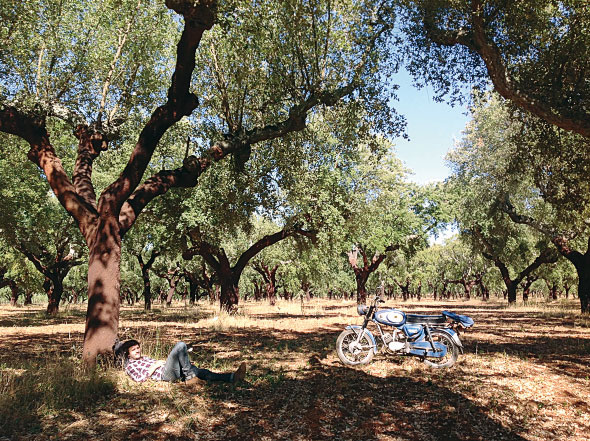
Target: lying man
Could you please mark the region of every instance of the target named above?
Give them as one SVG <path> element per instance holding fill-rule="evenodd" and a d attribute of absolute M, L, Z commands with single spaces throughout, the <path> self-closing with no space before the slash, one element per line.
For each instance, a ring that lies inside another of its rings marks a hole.
<path fill-rule="evenodd" d="M 246 371 L 246 363 L 242 362 L 236 371 L 232 373 L 215 373 L 205 369 L 198 368 L 190 362 L 187 345 L 183 342 L 178 342 L 170 352 L 166 361 L 155 359 L 141 355 L 141 346 L 137 340 L 129 340 L 123 343 L 116 343 L 114 349 L 116 360 L 122 361 L 124 370 L 134 381 L 142 382 L 148 379 L 172 382 L 183 381 L 187 384 L 195 383 L 199 379 L 207 381 L 216 381 L 237 383 L 244 380 Z"/>

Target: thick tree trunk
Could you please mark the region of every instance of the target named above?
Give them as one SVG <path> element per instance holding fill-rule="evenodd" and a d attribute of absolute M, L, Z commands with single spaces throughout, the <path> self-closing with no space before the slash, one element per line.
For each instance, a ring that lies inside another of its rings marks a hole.
<path fill-rule="evenodd" d="M 11 290 L 10 305 L 14 307 L 18 305 L 17 304 L 19 294 L 18 290 L 16 286 L 11 286 Z"/>
<path fill-rule="evenodd" d="M 191 279 L 189 279 L 189 304 L 193 306 L 196 302 L 198 297 L 199 297 L 198 293 L 199 287 L 198 283 L 197 283 Z"/>
<path fill-rule="evenodd" d="M 369 274 L 367 274 L 363 271 L 355 271 L 355 275 L 357 288 L 357 294 L 356 298 L 357 304 L 367 304 L 367 298 L 366 285 L 368 278 Z"/>
<path fill-rule="evenodd" d="M 261 300 L 263 296 L 262 283 L 263 282 L 259 283 L 256 281 L 254 281 L 254 299 L 255 301 L 259 301 Z"/>
<path fill-rule="evenodd" d="M 232 313 L 236 311 L 239 300 L 239 288 L 237 284 L 233 283 L 233 276 L 226 279 L 223 278 L 219 281 L 221 282 L 220 305 L 221 309 L 227 312 Z"/>
<path fill-rule="evenodd" d="M 308 237 L 315 238 L 315 232 L 303 230 L 298 226 L 286 227 L 282 230 L 274 234 L 265 236 L 252 245 L 240 255 L 236 264 L 232 267 L 226 254 L 222 248 L 218 248 L 204 241 L 199 240 L 192 248 L 183 252 L 183 258 L 189 260 L 194 254 L 200 254 L 210 266 L 215 269 L 221 285 L 220 305 L 221 309 L 231 312 L 235 311 L 239 301 L 239 281 L 242 273 L 248 262 L 264 249 L 282 240 L 295 235 L 300 235 Z"/>
<path fill-rule="evenodd" d="M 144 286 L 143 292 L 144 302 L 144 310 L 148 311 L 152 309 L 152 305 L 151 284 L 149 279 L 149 275 L 147 273 L 145 274 L 147 275 L 143 276 Z"/>
<path fill-rule="evenodd" d="M 166 303 L 167 307 L 170 307 L 172 303 L 173 297 L 175 293 L 178 280 L 178 278 L 176 277 L 172 277 L 172 278 L 169 282 L 170 286 L 166 297 Z"/>
<path fill-rule="evenodd" d="M 590 265 L 586 264 L 589 258 L 585 256 L 575 267 L 576 269 L 579 281 L 578 282 L 578 294 L 580 302 L 581 308 L 581 313 L 590 313 L 589 305 L 590 299 Z"/>
<path fill-rule="evenodd" d="M 258 262 L 253 265 L 253 269 L 263 276 L 265 284 L 266 297 L 269 301 L 271 306 L 275 306 L 277 298 L 276 293 L 276 272 L 278 268 L 278 265 L 275 265 L 272 269 L 262 262 Z"/>
<path fill-rule="evenodd" d="M 97 355 L 111 352 L 113 344 L 117 337 L 119 319 L 120 297 L 120 276 L 121 242 L 118 220 L 113 217 L 99 220 L 99 225 L 94 232 L 92 240 L 88 240 L 89 253 L 88 276 L 88 307 L 86 319 L 83 353 L 83 358 L 87 364 L 91 366 L 95 364 Z"/>
<path fill-rule="evenodd" d="M 59 313 L 59 306 L 63 292 L 63 282 L 59 278 L 59 276 L 55 276 L 50 278 L 51 282 L 51 287 L 47 293 L 48 295 L 48 299 L 47 314 L 53 315 Z"/>
<path fill-rule="evenodd" d="M 508 304 L 513 304 L 516 302 L 517 298 L 517 285 L 511 280 L 509 281 L 505 280 L 505 282 L 507 289 Z"/>
<path fill-rule="evenodd" d="M 18 298 L 19 293 L 17 284 L 14 280 L 5 278 L 4 277 L 6 269 L 0 268 L 0 288 L 7 286 L 11 289 L 10 306 L 16 306 Z M 26 299 L 25 300 L 25 304 L 27 304 Z"/>
<path fill-rule="evenodd" d="M 276 290 L 274 285 L 272 284 L 267 284 L 266 287 L 266 292 L 271 306 L 275 306 L 277 298 L 276 297 Z"/>
<path fill-rule="evenodd" d="M 378 269 L 379 266 L 386 256 L 387 251 L 394 251 L 400 246 L 389 246 L 385 248 L 385 252 L 381 253 L 375 253 L 370 262 L 365 251 L 361 246 L 357 246 L 355 249 L 347 253 L 349 262 L 354 271 L 357 287 L 357 304 L 363 304 L 367 302 L 366 284 L 369 276 Z M 360 253 L 362 257 L 362 265 L 359 263 L 358 254 Z"/>
<path fill-rule="evenodd" d="M 530 293 L 530 289 L 532 285 L 537 279 L 537 277 L 535 277 L 527 276 L 523 284 L 523 303 L 524 303 L 528 302 Z"/>
<path fill-rule="evenodd" d="M 155 260 L 159 256 L 159 252 L 154 250 L 150 258 L 147 262 L 144 262 L 141 253 L 136 255 L 141 269 L 144 288 L 143 287 L 144 307 L 145 311 L 151 310 L 152 304 L 151 284 L 149 272 Z"/>
<path fill-rule="evenodd" d="M 474 280 L 472 281 L 467 281 L 464 286 L 465 294 L 466 299 L 469 300 L 471 297 L 471 293 L 472 289 L 476 286 L 477 282 Z"/>
<path fill-rule="evenodd" d="M 578 293 L 581 305 L 581 312 L 586 314 L 590 313 L 589 303 L 590 295 L 590 273 L 587 273 L 580 277 L 578 288 Z"/>

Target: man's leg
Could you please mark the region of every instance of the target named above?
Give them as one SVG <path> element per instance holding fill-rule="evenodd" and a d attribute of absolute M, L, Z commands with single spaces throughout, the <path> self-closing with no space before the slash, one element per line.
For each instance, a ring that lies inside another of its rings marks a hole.
<path fill-rule="evenodd" d="M 195 376 L 195 375 L 192 371 L 187 349 L 187 345 L 183 342 L 178 342 L 169 354 L 163 369 L 162 379 L 165 381 L 170 381 L 172 382 L 181 379 L 189 379 Z"/>
<path fill-rule="evenodd" d="M 213 372 L 207 369 L 204 369 L 193 367 L 193 371 L 199 379 L 207 381 L 233 382 L 233 373 L 224 373 L 222 374 Z"/>
<path fill-rule="evenodd" d="M 246 364 L 244 361 L 234 373 L 224 373 L 222 374 L 213 372 L 207 369 L 203 369 L 192 366 L 192 370 L 195 374 L 197 378 L 207 381 L 232 382 L 240 382 L 244 380 L 246 371 Z"/>

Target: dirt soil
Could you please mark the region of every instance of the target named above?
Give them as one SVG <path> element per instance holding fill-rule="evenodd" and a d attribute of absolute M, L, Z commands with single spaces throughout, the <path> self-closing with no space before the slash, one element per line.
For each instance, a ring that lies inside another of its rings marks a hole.
<path fill-rule="evenodd" d="M 122 308 L 121 336 L 156 340 L 166 347 L 181 339 L 195 346 L 192 358 L 197 365 L 219 371 L 233 369 L 244 359 L 248 364 L 247 380 L 239 385 L 202 383 L 192 386 L 154 382 L 135 384 L 119 372 L 113 371 L 117 387 L 110 396 L 79 409 L 39 413 L 36 434 L 23 429 L 17 440 L 355 440 L 590 440 L 590 331 L 585 320 L 572 316 L 520 309 L 504 309 L 501 304 L 470 302 L 403 304 L 405 312 L 434 313 L 447 309 L 471 316 L 476 321 L 473 330 L 460 335 L 466 350 L 452 369 L 434 370 L 412 358 L 378 354 L 371 364 L 358 368 L 345 367 L 336 357 L 335 340 L 346 324 L 361 324 L 352 302 L 321 302 L 311 308 L 244 306 L 243 320 L 223 324 L 209 305 L 188 309 L 179 306 L 160 313 L 144 314 L 140 308 Z M 78 357 L 82 343 L 84 312 L 73 310 L 54 319 L 40 315 L 41 307 L 19 308 L 1 307 L 0 312 L 0 370 L 18 370 L 20 365 L 49 357 Z"/>

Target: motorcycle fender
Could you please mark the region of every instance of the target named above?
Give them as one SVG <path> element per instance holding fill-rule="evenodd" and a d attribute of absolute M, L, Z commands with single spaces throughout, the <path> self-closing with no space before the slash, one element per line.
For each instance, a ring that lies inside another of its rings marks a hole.
<path fill-rule="evenodd" d="M 440 329 L 437 331 L 446 333 L 452 339 L 454 343 L 458 346 L 461 353 L 462 354 L 464 353 L 463 346 L 459 338 L 459 336 L 453 329 L 449 329 L 447 328 L 445 329 Z"/>
<path fill-rule="evenodd" d="M 375 338 L 371 332 L 367 329 L 363 330 L 367 335 L 371 341 L 373 348 L 374 353 L 377 354 L 377 344 Z M 355 325 L 349 325 L 345 328 L 348 329 L 361 330 L 362 328 L 361 326 Z"/>

